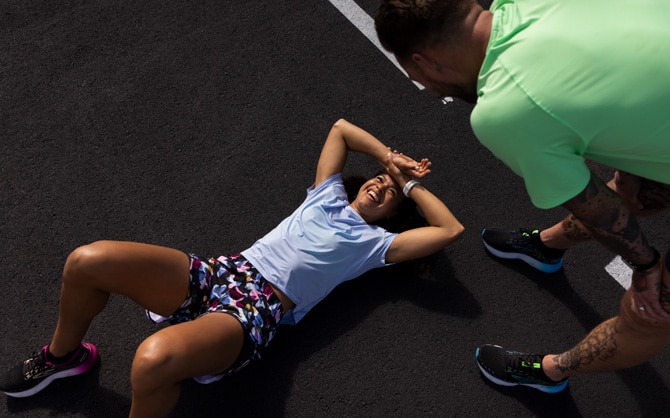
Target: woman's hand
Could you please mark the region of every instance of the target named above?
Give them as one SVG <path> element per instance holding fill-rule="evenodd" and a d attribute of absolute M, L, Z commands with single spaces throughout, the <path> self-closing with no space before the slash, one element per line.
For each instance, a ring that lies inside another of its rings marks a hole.
<path fill-rule="evenodd" d="M 402 187 L 410 180 L 413 178 L 412 176 L 404 173 L 401 170 L 394 162 L 393 152 L 388 152 L 385 161 L 380 161 L 380 163 L 387 173 Z"/>
<path fill-rule="evenodd" d="M 411 158 L 395 150 L 391 152 L 389 148 L 389 153 L 388 155 L 393 165 L 401 172 L 405 175 L 410 177 L 419 179 L 423 178 L 430 173 L 430 167 L 432 164 L 427 158 L 423 158 L 418 162 Z M 388 172 L 389 167 L 384 166 Z M 393 174 L 390 171 L 389 174 Z"/>

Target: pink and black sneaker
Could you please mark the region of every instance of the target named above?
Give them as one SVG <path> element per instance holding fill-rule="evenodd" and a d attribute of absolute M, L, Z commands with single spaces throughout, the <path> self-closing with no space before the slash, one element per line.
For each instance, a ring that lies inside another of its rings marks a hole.
<path fill-rule="evenodd" d="M 43 347 L 38 353 L 34 353 L 26 360 L 7 371 L 4 375 L 0 376 L 0 391 L 4 392 L 7 396 L 20 398 L 31 396 L 39 392 L 56 379 L 79 375 L 88 372 L 94 367 L 98 360 L 97 348 L 90 343 L 84 341 L 68 361 L 61 363 L 52 363 L 46 359 L 47 346 Z"/>

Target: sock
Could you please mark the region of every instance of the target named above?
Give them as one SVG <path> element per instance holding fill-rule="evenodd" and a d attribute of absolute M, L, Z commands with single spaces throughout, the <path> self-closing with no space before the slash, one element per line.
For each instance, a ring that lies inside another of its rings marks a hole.
<path fill-rule="evenodd" d="M 546 374 L 542 365 L 542 362 L 540 362 L 540 372 L 544 379 L 546 379 L 547 382 L 552 382 L 559 383 L 567 379 L 567 378 L 562 379 L 558 381 L 556 381 L 551 378 Z"/>
<path fill-rule="evenodd" d="M 79 351 L 81 347 L 81 345 L 79 345 L 76 349 L 68 353 L 63 356 L 57 357 L 52 354 L 47 347 L 46 354 L 47 361 L 57 364 L 60 364 L 65 363 L 72 359 Z"/>
<path fill-rule="evenodd" d="M 532 234 L 535 236 L 534 242 L 541 250 L 544 254 L 553 258 L 558 258 L 562 257 L 566 250 L 567 249 L 558 249 L 547 247 L 542 241 L 540 237 L 539 230 L 536 234 Z"/>

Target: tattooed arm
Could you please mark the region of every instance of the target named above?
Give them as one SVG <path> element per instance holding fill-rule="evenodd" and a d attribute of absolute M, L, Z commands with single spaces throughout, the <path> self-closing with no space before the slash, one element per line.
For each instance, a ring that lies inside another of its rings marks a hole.
<path fill-rule="evenodd" d="M 618 194 L 608 187 L 596 176 L 592 173 L 591 178 L 585 189 L 575 197 L 562 205 L 591 232 L 593 238 L 615 253 L 625 259 L 641 265 L 651 262 L 655 256 L 654 250 L 649 244 L 636 218 Z M 670 322 L 670 313 L 664 310 L 659 300 L 661 287 L 662 270 L 659 262 L 655 266 L 643 272 L 634 272 L 632 286 L 634 286 L 633 300 L 635 311 L 652 320 L 662 322 Z M 639 311 L 637 307 L 644 307 L 645 311 Z"/>

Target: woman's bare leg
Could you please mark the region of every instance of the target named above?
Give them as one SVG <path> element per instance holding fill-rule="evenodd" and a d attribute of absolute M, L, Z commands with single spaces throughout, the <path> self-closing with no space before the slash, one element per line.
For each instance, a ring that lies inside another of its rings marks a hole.
<path fill-rule="evenodd" d="M 60 300 L 59 317 L 56 329 L 49 346 L 49 352 L 55 356 L 62 356 L 75 349 L 82 340 L 92 320 L 105 306 L 111 293 L 126 295 L 145 308 L 165 316 L 172 314 L 184 301 L 188 293 L 189 271 L 189 260 L 186 254 L 178 250 L 148 244 L 112 241 L 99 241 L 75 249 L 68 258 L 64 267 Z"/>
<path fill-rule="evenodd" d="M 210 313 L 195 320 L 167 327 L 150 336 L 138 347 L 131 370 L 131 382 L 133 391 L 130 417 L 163 417 L 168 415 L 178 400 L 180 392 L 180 382 L 185 379 L 204 375 L 221 373 L 228 369 L 237 358 L 243 345 L 243 329 L 237 318 L 225 313 Z"/>

